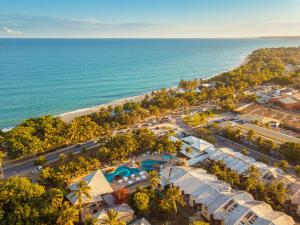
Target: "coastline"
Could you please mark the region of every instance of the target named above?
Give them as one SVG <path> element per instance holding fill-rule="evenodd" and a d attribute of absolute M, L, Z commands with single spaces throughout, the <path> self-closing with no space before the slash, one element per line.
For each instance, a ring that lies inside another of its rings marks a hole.
<path fill-rule="evenodd" d="M 114 108 L 115 107 L 133 101 L 141 101 L 148 93 L 144 94 L 135 96 L 118 99 L 114 101 L 102 104 L 95 106 L 90 107 L 76 110 L 56 115 L 56 117 L 58 117 L 63 121 L 68 124 L 69 123 L 75 118 L 78 117 L 85 115 L 89 115 L 99 111 L 102 108 L 106 108 L 110 106 Z"/>
<path fill-rule="evenodd" d="M 56 117 L 58 117 L 63 121 L 68 124 L 75 118 L 78 117 L 85 115 L 89 115 L 99 111 L 102 108 L 106 108 L 110 106 L 114 108 L 114 107 L 119 106 L 132 101 L 141 101 L 145 96 L 150 94 L 151 92 L 147 93 L 130 97 L 121 98 L 114 101 L 89 107 L 76 110 L 56 115 Z M 249 59 L 250 54 L 241 57 L 241 61 L 236 65 L 229 69 L 212 75 L 212 76 L 202 79 L 204 80 L 209 80 L 219 75 L 220 74 L 234 70 L 247 63 Z M 171 89 L 175 88 L 176 89 L 178 87 L 170 87 L 166 89 Z"/>

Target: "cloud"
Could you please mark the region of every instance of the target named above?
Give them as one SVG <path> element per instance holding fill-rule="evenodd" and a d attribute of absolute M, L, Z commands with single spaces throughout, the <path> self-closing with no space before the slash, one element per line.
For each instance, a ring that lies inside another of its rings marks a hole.
<path fill-rule="evenodd" d="M 21 35 L 24 33 L 22 31 L 14 30 L 9 28 L 5 26 L 4 28 L 3 26 L 3 30 L 5 34 L 12 35 Z"/>
<path fill-rule="evenodd" d="M 15 35 L 20 34 L 18 30 L 22 30 L 24 33 L 23 37 L 147 37 L 151 35 L 156 36 L 162 32 L 168 33 L 168 29 L 173 29 L 169 26 L 164 24 L 144 23 L 137 22 L 117 23 L 106 23 L 91 17 L 87 18 L 54 17 L 48 16 L 12 15 L 0 15 L 0 27 L 7 27 L 6 35 L 9 31 Z M 9 27 L 14 27 L 14 30 L 7 28 Z"/>

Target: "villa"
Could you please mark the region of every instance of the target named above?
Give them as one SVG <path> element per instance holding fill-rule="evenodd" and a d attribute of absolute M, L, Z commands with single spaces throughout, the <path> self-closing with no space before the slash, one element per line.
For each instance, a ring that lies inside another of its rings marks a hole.
<path fill-rule="evenodd" d="M 170 137 L 170 140 L 174 142 L 178 141 L 182 141 L 183 145 L 182 145 L 180 153 L 188 157 L 189 158 L 194 158 L 201 155 L 206 149 L 211 148 L 214 146 L 214 145 L 203 140 L 195 137 L 191 135 L 192 136 L 188 136 L 181 139 L 179 139 L 173 136 Z M 191 152 L 187 152 L 186 150 L 189 146 L 191 148 Z"/>
<path fill-rule="evenodd" d="M 199 150 L 193 149 L 193 154 L 184 154 L 189 158 L 187 161 L 188 165 L 191 166 L 208 161 L 217 161 L 222 160 L 226 167 L 240 174 L 244 174 L 250 167 L 250 166 L 254 166 L 259 169 L 261 179 L 264 183 L 281 182 L 284 184 L 288 191 L 288 203 L 293 211 L 300 215 L 300 183 L 299 179 L 293 176 L 287 174 L 282 170 L 278 168 L 270 166 L 262 162 L 259 162 L 252 158 L 241 153 L 225 147 L 221 148 L 215 148 L 212 144 L 211 147 L 207 145 L 207 148 Z M 206 142 L 196 137 L 191 138 L 189 135 L 188 140 L 194 140 L 198 139 L 199 140 L 192 143 L 199 143 Z"/>
<path fill-rule="evenodd" d="M 195 214 L 204 218 L 212 224 L 221 225 L 266 225 L 270 224 L 275 225 L 290 225 L 295 224 L 294 220 L 289 216 L 282 212 L 273 211 L 270 205 L 264 202 L 254 200 L 251 194 L 246 192 L 233 190 L 230 185 L 225 182 L 218 180 L 215 176 L 207 174 L 205 170 L 188 167 L 167 167 L 161 171 L 161 186 L 165 189 L 169 187 L 178 187 L 182 192 L 186 201 L 188 206 L 191 207 Z"/>
<path fill-rule="evenodd" d="M 243 115 L 239 115 L 234 119 L 242 121 L 246 123 L 253 123 L 257 122 L 258 124 L 262 124 L 262 125 L 266 124 L 275 125 L 273 126 L 278 127 L 280 123 L 280 121 L 279 120 L 264 116 L 255 114 L 241 114 Z"/>
<path fill-rule="evenodd" d="M 152 225 L 144 218 L 142 218 L 134 222 L 130 223 L 130 225 Z"/>
<path fill-rule="evenodd" d="M 133 220 L 135 216 L 134 214 L 134 210 L 127 204 L 120 204 L 122 205 L 117 205 L 107 208 L 104 209 L 100 211 L 93 215 L 98 221 L 101 224 L 103 224 L 103 219 L 105 219 L 109 210 L 113 210 L 117 212 L 119 216 L 118 218 L 122 221 L 127 223 Z"/>
<path fill-rule="evenodd" d="M 103 174 L 101 170 L 97 170 L 93 172 L 82 178 L 81 180 L 85 181 L 87 184 L 91 189 L 90 193 L 91 197 L 90 199 L 84 196 L 83 199 L 85 210 L 87 210 L 91 212 L 92 213 L 96 213 L 102 205 L 103 201 L 104 203 L 103 195 L 114 192 L 113 191 L 113 190 L 109 183 Z M 71 191 L 66 197 L 73 205 L 78 205 L 78 200 L 77 196 L 73 196 L 72 194 L 72 190 L 76 190 L 77 188 L 77 184 L 80 182 L 78 181 L 68 186 Z"/>

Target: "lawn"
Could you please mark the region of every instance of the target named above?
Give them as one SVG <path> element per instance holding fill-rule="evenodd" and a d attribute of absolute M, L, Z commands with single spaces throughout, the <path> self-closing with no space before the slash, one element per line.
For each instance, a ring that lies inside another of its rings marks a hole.
<path fill-rule="evenodd" d="M 214 116 L 214 113 L 210 111 L 206 112 L 198 113 L 192 115 L 188 115 L 184 117 L 183 118 L 183 122 L 190 126 L 194 126 L 192 127 L 198 126 L 207 122 L 207 118 Z"/>
<path fill-rule="evenodd" d="M 194 114 L 196 115 L 186 116 L 183 118 L 184 123 L 185 123 L 190 126 L 198 126 L 205 123 L 206 121 L 206 119 L 205 119 L 201 116 L 198 114 Z"/>

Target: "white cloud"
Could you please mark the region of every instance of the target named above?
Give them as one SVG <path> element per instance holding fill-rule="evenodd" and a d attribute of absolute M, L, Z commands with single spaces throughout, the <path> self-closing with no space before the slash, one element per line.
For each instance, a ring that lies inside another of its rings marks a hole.
<path fill-rule="evenodd" d="M 5 34 L 12 35 L 22 35 L 23 32 L 21 31 L 14 30 L 7 27 L 3 27 L 3 30 Z"/>

